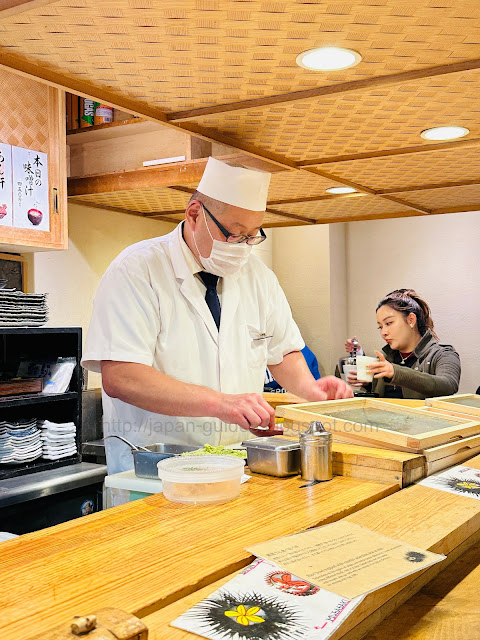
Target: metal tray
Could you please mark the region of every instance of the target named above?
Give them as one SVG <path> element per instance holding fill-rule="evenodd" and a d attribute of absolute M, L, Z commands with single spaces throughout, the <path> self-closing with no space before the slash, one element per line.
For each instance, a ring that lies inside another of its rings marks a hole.
<path fill-rule="evenodd" d="M 121 436 L 116 435 L 112 435 L 105 438 L 114 437 L 118 438 L 130 446 L 133 455 L 135 475 L 139 477 L 153 479 L 158 479 L 157 464 L 160 460 L 167 458 L 181 455 L 183 453 L 198 450 L 200 446 L 191 446 L 163 443 L 155 443 L 144 447 L 135 445 Z"/>
<path fill-rule="evenodd" d="M 269 437 L 252 439 L 243 442 L 241 446 L 247 449 L 247 464 L 251 472 L 280 477 L 285 477 L 293 475 L 297 475 L 300 471 L 300 444 L 298 440 L 290 440 L 273 436 L 275 437 Z"/>

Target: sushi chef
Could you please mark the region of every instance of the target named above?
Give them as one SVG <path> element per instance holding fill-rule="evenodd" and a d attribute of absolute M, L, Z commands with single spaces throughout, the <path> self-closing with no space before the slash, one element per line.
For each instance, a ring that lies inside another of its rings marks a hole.
<path fill-rule="evenodd" d="M 304 342 L 276 276 L 252 252 L 253 246 L 264 241 L 266 236 L 262 228 L 270 178 L 269 173 L 229 165 L 210 157 L 202 178 L 186 209 L 184 220 L 169 234 L 137 243 L 124 250 L 107 269 L 100 283 L 95 299 L 82 362 L 84 367 L 102 374 L 104 422 L 104 434 L 122 436 L 139 445 L 160 442 L 194 445 L 228 445 L 252 436 L 249 428 L 274 426 L 274 411 L 261 396 L 267 364 L 277 381 L 290 392 L 312 401 L 351 397 L 352 392 L 344 382 L 335 377 L 313 378 L 301 352 Z M 129 447 L 115 437 L 105 440 L 109 473 L 116 473 L 134 467 Z"/>

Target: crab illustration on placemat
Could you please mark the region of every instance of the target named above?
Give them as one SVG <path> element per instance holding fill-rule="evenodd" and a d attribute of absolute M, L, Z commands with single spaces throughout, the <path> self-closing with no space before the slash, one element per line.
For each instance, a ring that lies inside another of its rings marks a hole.
<path fill-rule="evenodd" d="M 298 596 L 308 596 L 319 592 L 320 588 L 312 584 L 285 571 L 279 570 L 268 574 L 265 579 L 268 585 L 273 587 L 285 593 Z"/>

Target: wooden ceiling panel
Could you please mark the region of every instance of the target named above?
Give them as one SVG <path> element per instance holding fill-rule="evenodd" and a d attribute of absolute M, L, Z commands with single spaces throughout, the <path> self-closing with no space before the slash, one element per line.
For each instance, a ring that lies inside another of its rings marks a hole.
<path fill-rule="evenodd" d="M 279 172 L 281 173 L 272 174 L 269 191 L 268 201 L 273 202 L 301 197 L 324 196 L 327 188 L 334 186 L 338 186 L 338 183 L 306 172 L 292 171 Z"/>
<path fill-rule="evenodd" d="M 426 206 L 432 209 L 434 213 L 439 213 L 448 210 L 457 211 L 476 210 L 480 210 L 480 184 L 466 186 L 442 188 L 409 192 L 408 195 L 408 200 L 413 203 Z"/>
<path fill-rule="evenodd" d="M 327 187 L 338 186 L 338 182 L 327 179 L 321 176 L 314 175 L 305 171 L 287 171 L 276 172 L 272 174 L 269 190 L 268 199 L 269 202 L 274 202 L 301 197 L 325 196 Z M 188 189 L 192 191 L 196 189 L 198 182 L 185 183 L 176 186 Z M 248 166 L 241 157 L 238 162 L 232 163 L 236 166 Z"/>
<path fill-rule="evenodd" d="M 373 152 L 378 150 L 435 144 L 420 137 L 420 133 L 426 128 L 454 123 L 470 128 L 472 138 L 480 137 L 480 124 L 478 94 L 480 82 L 480 69 L 443 77 L 429 78 L 394 86 L 358 91 L 325 98 L 314 98 L 281 104 L 199 117 L 194 122 L 209 130 L 219 131 L 223 134 L 266 151 L 286 156 L 297 161 L 363 152 Z"/>
<path fill-rule="evenodd" d="M 358 182 L 375 190 L 406 189 L 421 185 L 431 185 L 457 181 L 480 180 L 480 144 L 479 146 L 406 155 L 323 164 L 318 167 L 322 170 L 342 178 Z"/>
<path fill-rule="evenodd" d="M 404 0 L 355 0 L 345 3 L 328 3 L 315 0 L 129 0 L 40 0 L 0 12 L 0 64 L 17 72 L 37 75 L 42 81 L 108 102 L 129 112 L 233 148 L 233 162 L 273 172 L 266 226 L 403 216 L 462 209 L 480 201 L 480 123 L 480 4 L 471 0 Z M 162 213 L 179 220 L 196 184 L 206 159 L 197 159 L 175 178 L 168 178 L 176 169 L 136 172 L 69 181 L 74 201 L 139 215 Z M 307 49 L 324 45 L 345 46 L 359 51 L 364 59 L 351 69 L 326 73 L 304 70 L 295 64 L 297 54 Z M 421 139 L 422 129 L 447 124 L 464 125 L 471 134 L 454 148 Z M 340 184 L 355 186 L 362 195 L 348 198 L 325 196 L 326 188 Z M 24 138 L 18 144 L 31 146 Z"/>
<path fill-rule="evenodd" d="M 418 215 L 418 213 L 398 204 L 384 200 L 376 196 L 361 195 L 316 202 L 299 203 L 275 206 L 275 211 L 282 212 L 304 216 L 318 222 L 326 223 L 342 221 L 394 217 L 401 217 L 407 215 Z"/>
<path fill-rule="evenodd" d="M 5 52 L 12 53 L 73 78 L 91 82 L 99 88 L 99 98 L 103 89 L 134 99 L 137 103 L 172 111 L 201 107 L 279 94 L 439 65 L 478 57 L 480 41 L 480 5 L 472 0 L 446 0 L 424 3 L 393 0 L 358 0 L 346 3 L 282 0 L 252 0 L 247 3 L 233 0 L 170 0 L 137 2 L 133 0 L 62 0 L 0 19 L 0 45 Z M 326 73 L 312 72 L 298 67 L 294 59 L 301 52 L 314 47 L 333 44 L 358 49 L 364 59 L 353 69 Z"/>
<path fill-rule="evenodd" d="M 73 202 L 77 201 L 99 206 L 105 205 L 128 211 L 133 211 L 145 213 L 181 210 L 183 212 L 189 200 L 189 194 L 184 193 L 165 187 L 147 188 L 86 195 L 69 198 Z"/>

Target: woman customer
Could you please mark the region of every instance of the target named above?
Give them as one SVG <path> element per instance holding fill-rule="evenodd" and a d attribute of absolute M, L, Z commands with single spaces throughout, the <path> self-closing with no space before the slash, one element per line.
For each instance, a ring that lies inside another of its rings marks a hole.
<path fill-rule="evenodd" d="M 385 398 L 401 398 L 424 399 L 428 397 L 451 395 L 458 391 L 461 369 L 459 356 L 452 346 L 439 344 L 428 304 L 413 289 L 398 289 L 386 295 L 379 303 L 376 310 L 377 323 L 382 337 L 387 343 L 382 352 L 375 351 L 379 361 L 367 366 L 368 371 L 374 375 L 374 381 L 368 386 L 357 379 L 355 371 L 351 371 L 347 381 L 354 386 L 363 386 Z M 352 339 L 348 339 L 345 345 L 347 352 L 353 351 Z M 360 348 L 358 344 L 357 354 Z"/>

